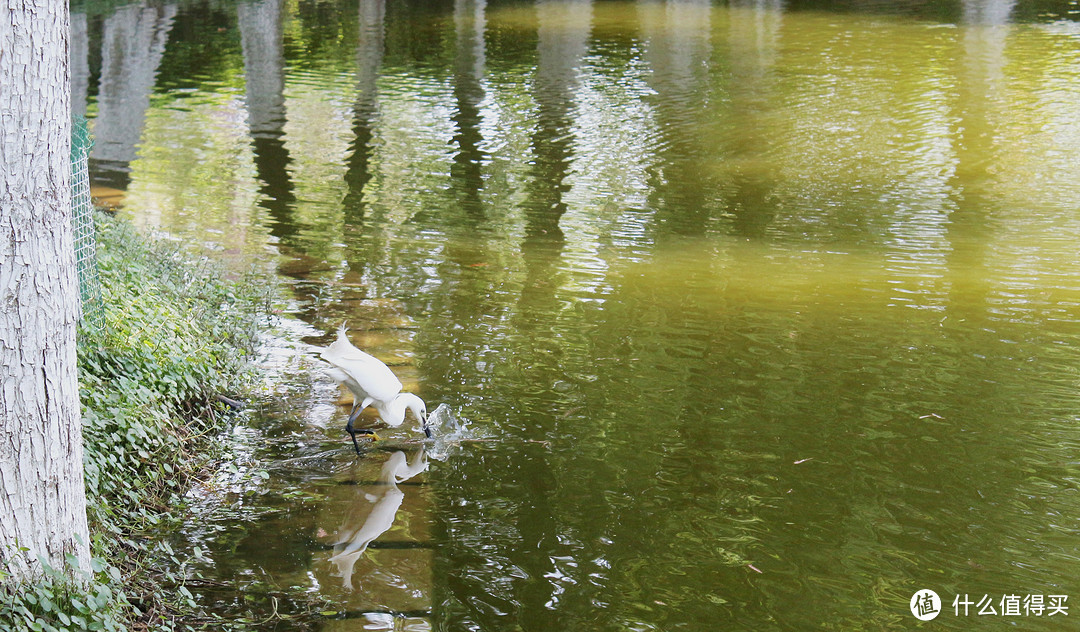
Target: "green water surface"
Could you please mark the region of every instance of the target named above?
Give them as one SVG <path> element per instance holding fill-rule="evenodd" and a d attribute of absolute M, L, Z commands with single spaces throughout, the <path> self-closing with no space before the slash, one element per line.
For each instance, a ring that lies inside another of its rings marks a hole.
<path fill-rule="evenodd" d="M 272 477 L 224 517 L 193 523 L 175 541 L 208 551 L 206 571 L 223 583 L 198 597 L 224 612 L 248 599 L 280 598 L 282 613 L 325 599 L 339 615 L 267 623 L 265 629 L 542 631 L 1078 629 L 1080 584 L 1080 7 L 1075 1 L 704 1 L 262 0 L 75 6 L 72 25 L 82 24 L 85 57 L 74 60 L 76 96 L 96 125 L 95 179 L 125 192 L 123 212 L 140 225 L 216 251 L 241 268 L 254 262 L 279 272 L 290 291 L 288 310 L 308 344 L 326 345 L 340 321 L 348 319 L 355 342 L 389 362 L 430 407 L 444 402 L 482 438 L 388 492 L 378 473 L 393 451 L 353 455 L 333 385 L 314 368 L 237 429 L 238 441 Z M 382 498 L 401 502 L 392 526 L 352 561 L 347 578 L 332 561 L 333 542 Z M 1006 597 L 1067 595 L 1068 612 L 1004 614 Z M 942 596 L 942 615 L 922 625 L 908 611 L 912 594 L 925 587 Z M 954 610 L 953 599 L 991 600 L 996 616 Z M 317 364 L 299 354 L 278 359 L 284 373 Z M 390 436 L 412 437 L 411 422 Z"/>

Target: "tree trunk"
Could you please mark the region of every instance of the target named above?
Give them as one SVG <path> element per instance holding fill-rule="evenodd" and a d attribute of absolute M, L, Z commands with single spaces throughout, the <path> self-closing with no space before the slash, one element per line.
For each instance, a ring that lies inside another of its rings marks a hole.
<path fill-rule="evenodd" d="M 68 47 L 68 2 L 55 0 L 12 0 L 0 6 L 0 556 L 5 570 L 18 580 L 35 578 L 40 572 L 39 558 L 57 568 L 64 567 L 66 554 L 74 554 L 80 569 L 89 570 L 89 558 L 81 428 L 76 368 L 75 332 L 78 306 L 71 224 L 70 97 Z"/>

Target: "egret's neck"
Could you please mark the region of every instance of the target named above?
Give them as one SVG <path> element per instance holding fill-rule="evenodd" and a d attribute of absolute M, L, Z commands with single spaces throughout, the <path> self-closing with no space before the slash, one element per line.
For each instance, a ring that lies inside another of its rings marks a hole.
<path fill-rule="evenodd" d="M 422 414 L 424 409 L 423 401 L 417 396 L 411 393 L 399 393 L 394 399 L 387 403 L 379 404 L 375 405 L 385 423 L 391 426 L 397 426 L 403 423 L 406 410 L 411 410 L 419 421 L 424 421 Z"/>
<path fill-rule="evenodd" d="M 404 412 L 406 408 L 406 404 L 402 402 L 399 396 L 389 402 L 375 402 L 374 404 L 381 417 L 384 422 L 393 427 L 400 425 L 404 420 Z"/>
<path fill-rule="evenodd" d="M 425 422 L 425 406 L 423 400 L 417 396 L 411 393 L 401 393 L 396 399 L 403 407 L 403 412 L 405 408 L 411 411 L 418 421 Z"/>

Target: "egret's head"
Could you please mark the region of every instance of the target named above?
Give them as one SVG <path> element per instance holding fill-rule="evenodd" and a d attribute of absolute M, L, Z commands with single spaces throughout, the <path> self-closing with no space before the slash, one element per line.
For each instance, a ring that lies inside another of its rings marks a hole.
<path fill-rule="evenodd" d="M 397 396 L 397 401 L 404 404 L 407 409 L 411 411 L 416 418 L 420 423 L 425 435 L 430 439 L 431 433 L 428 424 L 428 417 L 425 403 L 421 398 L 411 393 L 402 393 Z M 404 411 L 402 413 L 404 417 Z"/>
<path fill-rule="evenodd" d="M 411 411 L 416 418 L 424 425 L 427 421 L 427 415 L 426 404 L 421 398 L 414 394 L 410 393 L 402 393 L 397 397 L 404 402 L 407 409 Z"/>

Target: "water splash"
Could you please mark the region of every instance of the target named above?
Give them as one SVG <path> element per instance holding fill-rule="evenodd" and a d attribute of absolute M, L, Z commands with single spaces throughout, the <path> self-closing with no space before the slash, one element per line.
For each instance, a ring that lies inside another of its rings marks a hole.
<path fill-rule="evenodd" d="M 426 449 L 429 457 L 441 461 L 445 461 L 451 456 L 459 451 L 463 442 L 486 438 L 479 431 L 469 426 L 468 420 L 458 417 L 448 404 L 441 403 L 428 415 L 428 423 L 432 431 L 432 438 Z"/>

